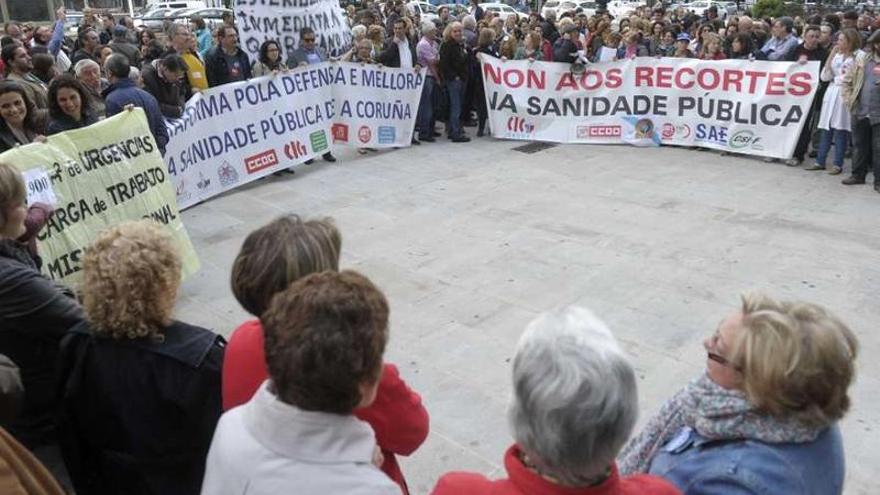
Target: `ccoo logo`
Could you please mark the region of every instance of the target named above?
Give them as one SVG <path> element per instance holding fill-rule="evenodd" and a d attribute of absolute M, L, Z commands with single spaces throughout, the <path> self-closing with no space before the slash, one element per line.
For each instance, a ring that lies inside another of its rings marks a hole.
<path fill-rule="evenodd" d="M 284 145 L 284 152 L 287 157 L 292 160 L 297 159 L 307 154 L 307 149 L 299 140 L 295 140 L 288 143 Z"/>
<path fill-rule="evenodd" d="M 534 130 L 534 125 L 529 123 L 523 118 L 517 116 L 513 116 L 508 119 L 507 126 L 508 131 L 515 133 L 532 133 Z"/>

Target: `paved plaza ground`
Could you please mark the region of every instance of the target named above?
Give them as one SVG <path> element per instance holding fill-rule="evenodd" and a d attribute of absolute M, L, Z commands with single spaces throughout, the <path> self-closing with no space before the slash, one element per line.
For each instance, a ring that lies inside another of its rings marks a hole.
<path fill-rule="evenodd" d="M 296 176 L 270 177 L 184 211 L 183 218 L 201 258 L 202 269 L 184 284 L 177 317 L 227 335 L 247 317 L 229 291 L 229 269 L 246 233 L 283 213 L 334 217 L 343 234 L 342 266 L 364 272 L 385 291 L 391 306 L 391 341 L 385 358 L 398 365 L 405 380 L 421 395 L 431 415 L 431 434 L 420 450 L 401 462 L 414 494 L 427 494 L 440 474 L 455 469 L 502 475 L 502 452 L 511 442 L 504 414 L 510 391 L 510 362 L 519 334 L 538 312 L 570 303 L 589 307 L 607 322 L 631 356 L 639 377 L 640 425 L 676 390 L 704 369 L 705 357 L 701 344 L 724 315 L 738 307 L 740 292 L 756 288 L 782 298 L 800 298 L 820 303 L 836 311 L 861 338 L 858 379 L 852 390 L 853 408 L 843 423 L 847 461 L 847 495 L 876 493 L 876 471 L 880 465 L 880 298 L 880 195 L 868 186 L 844 187 L 838 178 L 745 158 L 674 148 L 641 149 L 627 146 L 560 146 L 529 155 L 511 149 L 524 143 L 484 138 L 469 144 L 438 143 L 362 156 L 348 150 L 337 153 L 339 163 L 297 167 Z"/>

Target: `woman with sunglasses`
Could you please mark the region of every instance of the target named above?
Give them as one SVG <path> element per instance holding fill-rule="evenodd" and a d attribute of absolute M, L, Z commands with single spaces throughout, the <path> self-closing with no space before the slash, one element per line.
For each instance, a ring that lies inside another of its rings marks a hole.
<path fill-rule="evenodd" d="M 845 471 L 842 439 L 837 423 L 849 409 L 848 389 L 854 377 L 858 344 L 855 335 L 835 316 L 817 305 L 800 302 L 779 302 L 765 296 L 752 294 L 743 297 L 742 307 L 723 320 L 714 334 L 703 342 L 707 355 L 706 372 L 673 396 L 625 448 L 619 459 L 621 474 L 647 473 L 664 477 L 679 487 L 685 495 L 762 493 L 812 495 L 839 495 L 842 491 Z"/>

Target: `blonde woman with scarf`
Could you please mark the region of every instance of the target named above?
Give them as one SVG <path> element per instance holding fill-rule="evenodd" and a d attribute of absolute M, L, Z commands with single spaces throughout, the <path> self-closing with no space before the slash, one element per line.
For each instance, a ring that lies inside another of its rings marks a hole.
<path fill-rule="evenodd" d="M 858 343 L 855 336 L 837 317 L 817 305 L 799 302 L 779 302 L 762 295 L 743 296 L 742 307 L 723 320 L 716 331 L 703 343 L 707 353 L 707 371 L 673 396 L 624 449 L 618 460 L 621 474 L 647 473 L 661 476 L 674 483 L 687 495 L 789 494 L 808 495 L 840 495 L 844 479 L 844 453 L 838 422 L 848 410 L 850 403 L 847 391 L 854 377 Z"/>

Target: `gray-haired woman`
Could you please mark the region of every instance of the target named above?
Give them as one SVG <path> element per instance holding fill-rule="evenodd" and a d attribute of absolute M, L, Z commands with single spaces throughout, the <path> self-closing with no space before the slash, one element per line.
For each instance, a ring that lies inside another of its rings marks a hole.
<path fill-rule="evenodd" d="M 442 476 L 433 492 L 434 495 L 459 494 L 503 494 L 581 495 L 616 494 L 665 495 L 679 494 L 678 490 L 662 479 L 646 475 L 620 478 L 614 459 L 630 434 L 637 417 L 637 392 L 634 372 L 608 328 L 588 310 L 574 307 L 541 314 L 527 328 L 519 342 L 513 366 L 514 393 L 508 418 L 516 443 L 506 451 L 504 463 L 509 479 L 492 481 L 479 474 L 451 473 Z"/>

